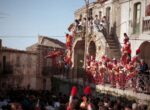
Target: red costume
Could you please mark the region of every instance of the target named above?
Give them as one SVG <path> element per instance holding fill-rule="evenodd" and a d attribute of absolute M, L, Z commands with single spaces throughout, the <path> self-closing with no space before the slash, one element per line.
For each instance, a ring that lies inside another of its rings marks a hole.
<path fill-rule="evenodd" d="M 66 46 L 67 48 L 71 48 L 72 44 L 72 36 L 68 34 L 66 34 Z"/>
<path fill-rule="evenodd" d="M 124 71 L 122 70 L 120 71 L 119 72 L 119 85 L 121 89 L 124 89 L 125 87 L 126 79 L 125 81 L 126 76 Z"/>
<path fill-rule="evenodd" d="M 125 32 L 124 35 L 124 44 L 126 44 L 129 40 L 129 38 L 127 34 Z"/>
<path fill-rule="evenodd" d="M 136 51 L 136 55 L 138 55 L 141 51 L 139 47 Z"/>
<path fill-rule="evenodd" d="M 93 110 L 93 107 L 91 102 L 89 102 L 89 99 L 88 99 L 91 94 L 91 90 L 90 86 L 87 86 L 84 90 L 84 94 L 87 95 L 82 98 L 83 100 L 80 105 L 80 108 L 86 110 Z"/>
<path fill-rule="evenodd" d="M 64 60 L 65 60 L 66 63 L 70 65 L 71 63 L 71 50 L 69 49 L 67 49 L 67 54 Z"/>
<path fill-rule="evenodd" d="M 69 98 L 69 103 L 66 110 L 73 110 L 73 106 L 72 108 L 73 102 L 73 98 L 77 93 L 77 88 L 74 86 L 73 86 L 71 91 L 70 100 Z"/>

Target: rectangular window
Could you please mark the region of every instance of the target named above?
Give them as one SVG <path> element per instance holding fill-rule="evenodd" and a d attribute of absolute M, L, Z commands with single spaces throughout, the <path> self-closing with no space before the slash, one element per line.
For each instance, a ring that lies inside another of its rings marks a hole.
<path fill-rule="evenodd" d="M 106 10 L 106 17 L 109 23 L 110 17 L 110 7 L 107 7 Z"/>
<path fill-rule="evenodd" d="M 110 28 L 109 30 L 110 26 L 110 13 L 111 9 L 112 8 L 108 7 L 106 9 L 106 14 L 107 26 L 107 33 L 109 33 L 109 32 Z"/>
<path fill-rule="evenodd" d="M 136 3 L 134 6 L 134 26 L 133 29 L 134 27 L 133 32 L 134 33 L 136 34 L 140 32 L 140 27 L 141 13 L 141 3 Z"/>
<path fill-rule="evenodd" d="M 7 69 L 6 68 L 6 56 L 3 56 L 3 70 Z"/>

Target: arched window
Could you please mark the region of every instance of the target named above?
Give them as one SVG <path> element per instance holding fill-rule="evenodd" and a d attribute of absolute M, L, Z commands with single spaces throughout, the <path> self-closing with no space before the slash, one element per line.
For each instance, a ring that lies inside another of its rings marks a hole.
<path fill-rule="evenodd" d="M 133 33 L 136 34 L 140 32 L 140 27 L 141 13 L 141 3 L 139 2 L 135 4 L 134 7 L 134 20 L 133 24 L 134 22 Z"/>

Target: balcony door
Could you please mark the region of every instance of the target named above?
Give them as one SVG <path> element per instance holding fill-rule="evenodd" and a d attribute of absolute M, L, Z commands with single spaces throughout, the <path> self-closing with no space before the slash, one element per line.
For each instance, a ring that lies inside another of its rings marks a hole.
<path fill-rule="evenodd" d="M 134 34 L 138 34 L 140 31 L 140 27 L 141 13 L 141 3 L 136 3 L 134 6 L 134 23 L 133 32 Z"/>

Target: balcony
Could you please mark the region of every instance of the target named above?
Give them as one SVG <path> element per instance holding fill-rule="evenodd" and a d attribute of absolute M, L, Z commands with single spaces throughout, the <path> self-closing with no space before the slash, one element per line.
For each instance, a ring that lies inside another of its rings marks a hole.
<path fill-rule="evenodd" d="M 150 16 L 147 17 L 146 16 L 143 20 L 143 22 L 142 31 L 145 33 L 150 33 Z"/>

